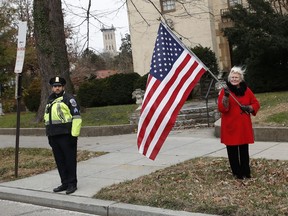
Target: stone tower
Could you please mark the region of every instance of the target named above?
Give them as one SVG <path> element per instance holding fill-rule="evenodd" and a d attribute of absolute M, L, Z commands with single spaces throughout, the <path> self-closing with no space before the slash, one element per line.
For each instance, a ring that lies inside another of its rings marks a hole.
<path fill-rule="evenodd" d="M 109 52 L 113 54 L 116 54 L 117 52 L 116 44 L 115 31 L 116 30 L 114 26 L 112 24 L 111 28 L 105 28 L 104 25 L 101 29 L 103 36 L 104 50 L 105 52 Z"/>

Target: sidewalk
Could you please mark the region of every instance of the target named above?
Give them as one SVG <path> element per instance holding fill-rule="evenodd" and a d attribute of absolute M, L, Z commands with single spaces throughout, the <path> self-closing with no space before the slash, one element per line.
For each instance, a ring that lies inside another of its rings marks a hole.
<path fill-rule="evenodd" d="M 206 215 L 202 214 L 174 211 L 142 206 L 138 206 L 94 199 L 90 198 L 102 188 L 117 183 L 136 178 L 195 157 L 205 156 L 220 157 L 227 157 L 226 149 L 224 145 L 220 144 L 220 140 L 214 136 L 214 128 L 202 128 L 177 131 L 172 131 L 168 137 L 155 161 L 152 161 L 138 153 L 136 142 L 136 134 L 96 137 L 80 137 L 78 143 L 78 150 L 101 151 L 109 152 L 109 154 L 78 163 L 78 190 L 70 196 L 63 193 L 56 194 L 52 192 L 53 188 L 59 185 L 59 179 L 58 172 L 55 170 L 31 177 L 23 179 L 0 184 L 0 199 L 5 199 L 24 202 L 52 207 L 54 207 L 101 215 L 117 216 L 140 215 L 158 216 L 167 215 L 177 215 L 181 216 L 190 215 Z M 254 145 L 250 145 L 250 158 L 264 158 L 271 159 L 288 160 L 288 142 L 263 142 L 257 141 Z M 46 137 L 42 136 L 24 136 L 20 138 L 20 147 L 38 147 L 49 148 Z M 15 136 L 7 135 L 0 135 L 1 142 L 0 147 L 15 147 Z"/>

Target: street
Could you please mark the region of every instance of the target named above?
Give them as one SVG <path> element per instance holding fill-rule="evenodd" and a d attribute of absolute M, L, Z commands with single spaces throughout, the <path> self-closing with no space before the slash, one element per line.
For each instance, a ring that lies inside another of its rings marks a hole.
<path fill-rule="evenodd" d="M 11 216 L 22 216 L 26 215 L 33 216 L 40 216 L 38 215 L 45 216 L 92 216 L 92 214 L 81 213 L 77 212 L 59 209 L 52 208 L 23 203 L 11 201 L 4 200 L 0 200 L 0 207 L 1 211 L 0 215 Z M 95 216 L 94 213 L 93 216 Z"/>

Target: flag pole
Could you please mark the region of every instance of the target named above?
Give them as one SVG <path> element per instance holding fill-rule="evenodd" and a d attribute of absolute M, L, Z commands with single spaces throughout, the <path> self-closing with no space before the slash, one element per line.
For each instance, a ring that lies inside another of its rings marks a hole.
<path fill-rule="evenodd" d="M 165 27 L 166 28 L 171 32 L 171 34 L 174 38 L 176 40 L 184 47 L 196 58 L 198 62 L 202 63 L 205 68 L 216 81 L 219 82 L 222 87 L 222 88 L 226 88 L 225 87 L 215 75 L 210 70 L 198 57 L 195 53 L 182 42 L 182 40 L 181 40 L 174 34 L 172 29 L 165 23 L 162 22 L 162 19 L 161 22 Z M 241 105 L 241 103 L 235 98 L 236 97 L 232 95 L 228 89 L 230 95 L 240 107 Z M 166 23 L 166 20 L 165 21 Z"/>

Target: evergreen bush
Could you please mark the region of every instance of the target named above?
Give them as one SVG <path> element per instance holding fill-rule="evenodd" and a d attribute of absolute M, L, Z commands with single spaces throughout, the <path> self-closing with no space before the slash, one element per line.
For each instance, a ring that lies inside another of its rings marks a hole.
<path fill-rule="evenodd" d="M 134 83 L 139 79 L 140 75 L 136 73 L 130 73 L 126 74 L 116 74 L 106 78 L 89 81 L 82 84 L 79 88 L 77 95 L 81 106 L 86 107 L 92 107 L 112 105 L 119 105 L 130 104 L 135 103 L 135 99 L 132 99 L 132 94 L 134 90 Z"/>
<path fill-rule="evenodd" d="M 34 112 L 36 112 L 38 109 L 40 105 L 41 93 L 41 85 L 40 80 L 36 79 L 33 79 L 31 83 L 28 88 L 25 92 L 25 94 L 23 98 L 25 105 L 29 111 Z"/>
<path fill-rule="evenodd" d="M 251 66 L 247 67 L 246 73 L 245 75 L 245 79 L 252 90 L 257 93 L 270 92 L 283 91 L 287 91 L 288 89 L 287 85 L 288 75 L 287 70 L 281 69 L 283 68 L 271 67 L 267 67 L 267 65 L 254 65 L 256 66 Z"/>
<path fill-rule="evenodd" d="M 134 85 L 134 89 L 140 89 L 145 90 L 146 88 L 147 80 L 149 73 L 146 74 L 140 77 L 135 81 Z"/>

